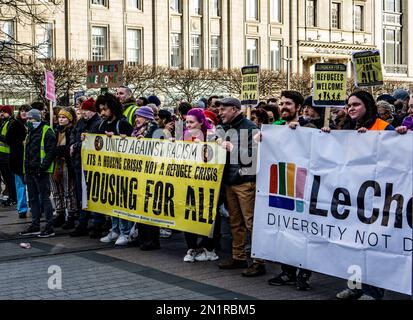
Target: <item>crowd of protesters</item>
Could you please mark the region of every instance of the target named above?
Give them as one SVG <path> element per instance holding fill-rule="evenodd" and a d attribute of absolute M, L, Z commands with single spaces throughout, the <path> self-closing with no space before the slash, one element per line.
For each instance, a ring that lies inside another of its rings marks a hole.
<path fill-rule="evenodd" d="M 187 251 L 183 255 L 183 262 L 212 261 L 220 259 L 217 253 L 221 246 L 221 216 L 229 216 L 232 241 L 232 258 L 219 263 L 219 269 L 245 269 L 241 274 L 246 277 L 254 277 L 266 274 L 265 260 L 255 259 L 248 265 L 249 243 L 252 235 L 256 186 L 256 173 L 253 163 L 244 164 L 241 158 L 255 153 L 257 142 L 267 138 L 258 132 L 262 125 L 285 125 L 293 129 L 299 126 L 311 129 L 320 129 L 327 134 L 333 130 L 356 130 L 361 133 L 371 130 L 395 130 L 402 135 L 413 128 L 413 98 L 406 90 L 398 89 L 392 94 L 381 95 L 375 101 L 371 94 L 365 91 L 356 91 L 350 95 L 346 108 L 332 108 L 329 119 L 325 120 L 325 108 L 314 107 L 312 96 L 304 98 L 298 91 L 283 91 L 279 99 L 272 98 L 265 102 L 261 102 L 250 110 L 250 119 L 246 117 L 247 111 L 236 98 L 221 98 L 217 96 L 201 99 L 194 104 L 182 100 L 175 109 L 164 108 L 157 96 L 134 98 L 130 87 L 119 87 L 115 94 L 106 93 L 94 99 L 89 97 L 78 97 L 76 107 L 54 108 L 53 126 L 49 125 L 48 113 L 43 103 L 39 102 L 21 106 L 16 116 L 12 107 L 6 105 L 0 106 L 0 170 L 4 188 L 2 206 L 17 206 L 18 217 L 27 220 L 29 207 L 31 212 L 31 224 L 19 234 L 25 236 L 52 237 L 56 228 L 71 230 L 70 236 L 75 237 L 89 236 L 104 243 L 113 243 L 118 246 L 133 245 L 139 246 L 141 250 L 160 250 L 159 238 L 172 236 L 171 230 L 109 217 L 82 209 L 82 180 L 81 147 L 87 133 L 105 134 L 110 137 L 114 136 L 144 138 L 163 138 L 196 142 L 213 141 L 221 145 L 227 152 L 227 163 L 225 167 L 215 222 L 211 234 L 207 237 L 185 232 Z M 311 271 L 282 264 L 281 273 L 267 281 L 271 285 L 295 285 L 298 290 L 309 290 Z M 362 289 L 346 289 L 336 296 L 341 299 L 357 299 L 363 297 L 381 299 L 384 293 L 382 289 L 364 285 Z M 240 145 L 240 130 L 248 131 L 248 146 Z M 40 229 L 40 218 L 43 213 L 46 219 L 45 227 Z"/>

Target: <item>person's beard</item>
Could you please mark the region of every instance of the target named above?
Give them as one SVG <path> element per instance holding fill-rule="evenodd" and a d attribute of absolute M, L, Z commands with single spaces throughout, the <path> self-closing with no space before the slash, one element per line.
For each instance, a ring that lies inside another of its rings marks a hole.
<path fill-rule="evenodd" d="M 295 119 L 296 117 L 296 113 L 292 114 L 291 115 L 291 111 L 287 108 L 282 108 L 281 111 L 281 118 L 287 122 L 289 122 Z"/>

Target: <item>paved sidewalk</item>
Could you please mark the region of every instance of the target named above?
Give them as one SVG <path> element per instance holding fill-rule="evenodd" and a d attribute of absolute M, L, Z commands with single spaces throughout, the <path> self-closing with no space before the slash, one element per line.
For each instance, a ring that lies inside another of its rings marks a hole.
<path fill-rule="evenodd" d="M 280 270 L 277 263 L 267 263 L 267 275 L 256 278 L 245 278 L 241 276 L 241 270 L 225 271 L 218 269 L 217 265 L 220 261 L 190 264 L 182 262 L 186 251 L 185 242 L 182 233 L 174 233 L 171 238 L 161 240 L 162 250 L 144 252 L 135 247 L 116 248 L 112 245 L 106 245 L 88 237 L 70 238 L 65 230 L 57 229 L 57 236 L 49 239 L 31 238 L 22 239 L 16 235 L 29 224 L 30 219 L 20 220 L 15 211 L 0 208 L 0 299 L 60 299 L 64 300 L 103 299 L 115 300 L 122 299 L 191 300 L 215 300 L 219 299 L 232 300 L 252 300 L 256 299 L 275 300 L 318 300 L 335 299 L 336 292 L 344 287 L 345 281 L 333 277 L 317 274 L 312 277 L 312 290 L 305 292 L 296 291 L 294 286 L 276 287 L 267 284 L 267 280 Z M 229 257 L 230 238 L 228 226 L 224 224 L 223 249 L 219 254 L 221 258 Z M 61 270 L 62 280 L 62 288 L 53 290 L 48 288 L 48 282 L 54 284 L 50 277 L 56 275 L 56 270 Z M 386 292 L 385 299 L 410 299 L 407 296 L 392 292 Z M 31 242 L 32 249 L 23 249 L 18 245 L 22 242 Z"/>

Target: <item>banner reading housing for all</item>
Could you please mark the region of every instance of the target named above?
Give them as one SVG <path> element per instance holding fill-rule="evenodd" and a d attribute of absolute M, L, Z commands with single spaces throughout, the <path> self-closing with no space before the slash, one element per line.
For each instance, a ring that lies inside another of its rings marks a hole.
<path fill-rule="evenodd" d="M 402 136 L 392 131 L 359 133 L 355 131 L 338 131 L 327 134 L 310 128 L 298 128 L 294 130 L 280 126 L 264 126 L 262 144 L 260 150 L 260 170 L 257 175 L 257 189 L 255 207 L 252 256 L 283 263 L 347 279 L 359 279 L 364 283 L 411 295 L 412 254 L 413 176 L 413 132 Z"/>
<path fill-rule="evenodd" d="M 127 138 L 115 137 L 110 138 L 104 135 L 88 135 L 82 145 L 82 162 L 85 185 L 83 199 L 87 199 L 87 210 L 142 223 L 205 235 L 209 235 L 215 218 L 223 171 L 226 159 L 225 150 L 215 143 L 171 142 L 167 140 Z"/>

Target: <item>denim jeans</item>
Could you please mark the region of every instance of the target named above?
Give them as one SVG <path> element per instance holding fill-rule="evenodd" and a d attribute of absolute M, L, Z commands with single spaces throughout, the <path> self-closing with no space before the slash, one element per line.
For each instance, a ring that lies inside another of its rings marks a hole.
<path fill-rule="evenodd" d="M 53 209 L 52 204 L 50 198 L 51 191 L 50 184 L 50 174 L 45 173 L 38 176 L 39 175 L 27 174 L 26 176 L 26 180 L 29 198 L 32 214 L 32 225 L 35 227 L 40 227 L 41 209 L 41 204 L 43 205 L 46 221 L 46 228 L 53 229 Z"/>
<path fill-rule="evenodd" d="M 129 236 L 129 234 L 133 226 L 134 222 L 118 218 L 114 217 L 112 217 L 112 227 L 111 231 L 121 235 Z"/>
<path fill-rule="evenodd" d="M 27 199 L 26 192 L 26 184 L 24 183 L 23 176 L 15 174 L 15 182 L 17 198 L 17 210 L 19 214 L 23 214 L 27 213 L 28 209 Z"/>

